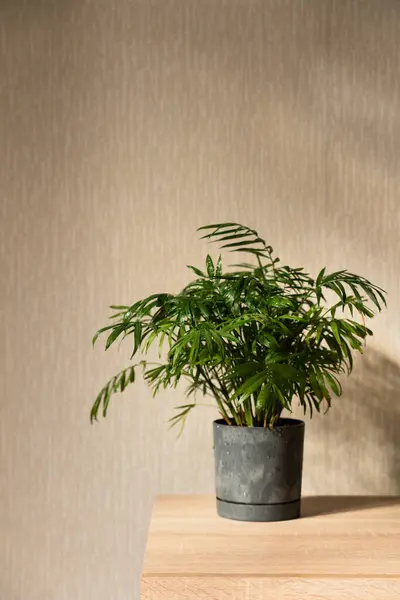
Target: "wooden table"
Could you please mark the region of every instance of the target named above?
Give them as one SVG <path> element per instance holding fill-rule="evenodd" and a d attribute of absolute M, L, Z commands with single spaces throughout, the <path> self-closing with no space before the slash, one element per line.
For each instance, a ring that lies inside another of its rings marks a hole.
<path fill-rule="evenodd" d="M 263 600 L 267 599 L 302 600 L 389 600 L 400 599 L 400 498 L 352 497 L 327 497 L 303 498 L 302 519 L 277 523 L 248 523 L 225 520 L 217 516 L 213 496 L 160 496 L 155 503 L 145 557 L 142 581 L 142 599 L 151 600 Z"/>

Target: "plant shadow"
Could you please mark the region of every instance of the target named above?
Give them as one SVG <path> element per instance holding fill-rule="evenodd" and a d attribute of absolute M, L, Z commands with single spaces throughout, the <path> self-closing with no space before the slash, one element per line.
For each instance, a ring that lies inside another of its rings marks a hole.
<path fill-rule="evenodd" d="M 310 434 L 306 441 L 307 454 L 305 468 L 312 465 L 307 473 L 308 489 L 304 499 L 304 515 L 325 514 L 392 504 L 398 502 L 395 497 L 400 495 L 400 367 L 395 361 L 370 347 L 363 356 L 358 356 L 353 373 L 349 378 L 342 377 L 343 397 L 335 399 L 327 416 L 318 415 L 307 424 Z"/>
<path fill-rule="evenodd" d="M 301 517 L 304 518 L 364 510 L 366 509 L 400 505 L 400 497 L 394 496 L 379 497 L 375 496 L 311 496 L 302 498 Z"/>

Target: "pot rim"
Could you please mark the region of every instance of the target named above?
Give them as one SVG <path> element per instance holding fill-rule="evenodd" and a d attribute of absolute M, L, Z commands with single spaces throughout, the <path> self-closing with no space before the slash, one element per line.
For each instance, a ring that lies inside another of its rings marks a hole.
<path fill-rule="evenodd" d="M 273 429 L 290 428 L 297 427 L 304 428 L 306 423 L 302 420 L 288 417 L 282 417 L 276 424 Z M 232 428 L 232 427 L 238 430 L 242 429 L 247 431 L 252 430 L 263 430 L 264 428 L 260 426 L 254 426 L 250 427 L 246 426 L 239 426 L 235 424 L 229 425 L 223 418 L 212 421 L 215 428 L 220 426 Z"/>

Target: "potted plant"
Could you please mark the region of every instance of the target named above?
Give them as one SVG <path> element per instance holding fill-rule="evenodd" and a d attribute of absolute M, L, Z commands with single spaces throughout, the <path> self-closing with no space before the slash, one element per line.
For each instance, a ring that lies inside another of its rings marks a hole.
<path fill-rule="evenodd" d="M 100 334 L 107 332 L 106 350 L 117 340 L 129 337 L 132 341 L 131 359 L 139 352 L 145 354 L 156 344 L 161 363 L 140 362 L 129 366 L 114 377 L 101 389 L 91 410 L 91 420 L 97 419 L 99 412 L 106 416 L 111 396 L 122 391 L 135 380 L 137 366 L 143 365 L 145 379 L 156 394 L 162 388 L 175 387 L 182 378 L 189 383 L 187 390 L 188 403 L 178 407 L 171 424 L 183 423 L 196 404 L 196 392 L 213 396 L 221 417 L 214 422 L 215 475 L 218 515 L 233 519 L 259 521 L 283 520 L 299 517 L 300 508 L 304 431 L 304 421 L 281 416 L 285 410 L 290 413 L 295 400 L 311 418 L 313 411 L 329 410 L 333 394 L 340 397 L 342 390 L 338 375 L 351 372 L 353 365 L 352 351 L 362 352 L 364 340 L 373 333 L 365 325 L 365 318 L 374 317 L 369 302 L 379 311 L 385 303 L 385 291 L 363 278 L 343 270 L 327 274 L 324 267 L 314 279 L 301 268 L 281 266 L 279 258 L 274 257 L 272 248 L 252 229 L 235 222 L 202 226 L 203 237 L 218 244 L 228 251 L 248 254 L 255 262 L 232 265 L 236 270 L 223 270 L 221 255 L 215 263 L 208 254 L 204 271 L 189 265 L 196 276 L 179 294 L 157 293 L 128 306 L 114 306 L 113 323 L 99 330 L 94 337 L 93 344 Z"/>

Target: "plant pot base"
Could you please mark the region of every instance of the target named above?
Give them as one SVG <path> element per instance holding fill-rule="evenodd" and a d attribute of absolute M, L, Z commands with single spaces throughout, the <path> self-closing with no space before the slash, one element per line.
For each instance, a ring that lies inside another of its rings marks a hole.
<path fill-rule="evenodd" d="M 301 500 L 280 504 L 243 504 L 224 501 L 217 498 L 217 511 L 218 515 L 224 518 L 241 521 L 260 522 L 269 522 L 291 520 L 300 517 L 301 507 Z"/>

